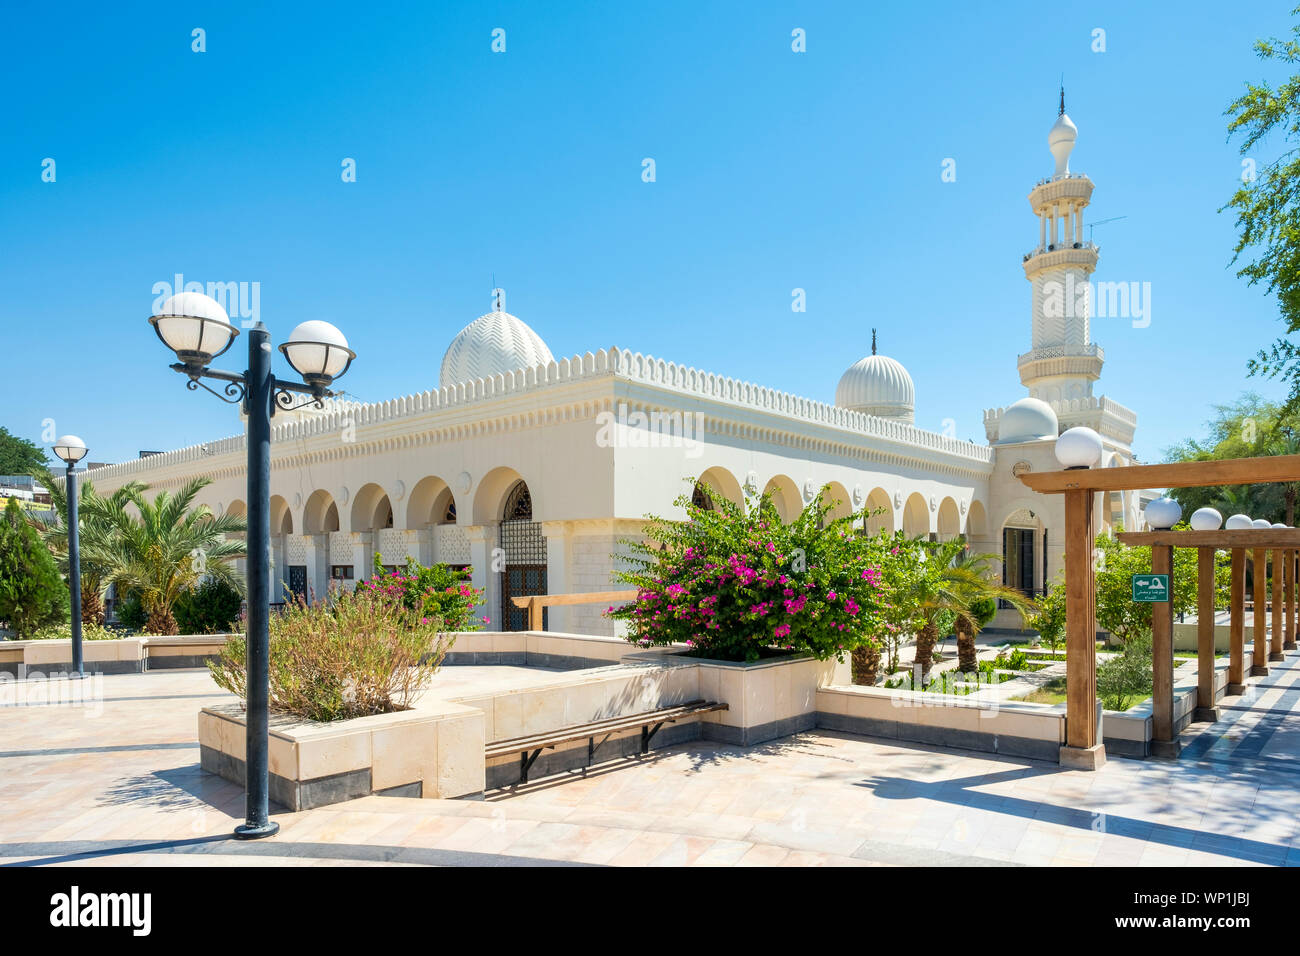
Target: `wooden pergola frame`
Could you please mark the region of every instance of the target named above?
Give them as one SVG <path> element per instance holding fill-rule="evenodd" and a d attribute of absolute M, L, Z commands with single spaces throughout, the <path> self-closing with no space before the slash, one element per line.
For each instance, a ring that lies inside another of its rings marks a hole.
<path fill-rule="evenodd" d="M 1096 626 L 1093 519 L 1096 493 L 1165 488 L 1300 482 L 1300 455 L 1104 468 L 1076 469 L 1020 475 L 1021 482 L 1038 493 L 1064 495 L 1065 515 L 1064 554 L 1066 600 L 1067 694 L 1066 744 L 1060 750 L 1060 763 L 1074 768 L 1097 769 L 1105 763 L 1096 690 Z M 1120 539 L 1131 545 L 1153 545 L 1153 572 L 1172 574 L 1172 547 L 1183 546 L 1201 548 L 1197 575 L 1204 581 L 1208 553 L 1211 611 L 1197 613 L 1203 629 L 1207 616 L 1212 663 L 1213 631 L 1213 550 L 1223 547 L 1233 552 L 1232 606 L 1237 622 L 1244 619 L 1245 549 L 1253 549 L 1258 567 L 1264 567 L 1267 551 L 1292 557 L 1281 561 L 1285 573 L 1274 578 L 1274 654 L 1283 654 L 1283 630 L 1294 647 L 1295 555 L 1300 549 L 1300 529 L 1251 530 L 1203 532 L 1125 532 Z M 1153 739 L 1173 746 L 1172 669 L 1172 601 L 1153 608 L 1154 689 L 1153 694 Z M 1259 674 L 1265 629 L 1264 574 L 1255 574 L 1255 670 Z M 1245 689 L 1238 656 L 1238 672 L 1229 674 L 1230 691 Z M 1282 622 L 1281 586 L 1287 584 L 1289 629 Z M 1205 686 L 1207 668 L 1202 658 L 1199 681 Z M 1198 633 L 1198 655 L 1202 653 L 1206 631 Z M 1201 697 L 1199 705 L 1213 707 L 1213 687 L 1210 683 L 1208 706 Z M 1206 599 L 1203 585 L 1198 596 L 1202 610 Z"/>

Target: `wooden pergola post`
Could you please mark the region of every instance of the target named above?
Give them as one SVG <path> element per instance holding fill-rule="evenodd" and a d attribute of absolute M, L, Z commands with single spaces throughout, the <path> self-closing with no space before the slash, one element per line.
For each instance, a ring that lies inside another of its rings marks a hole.
<path fill-rule="evenodd" d="M 1193 720 L 1215 722 L 1220 717 L 1215 698 L 1215 646 L 1216 550 L 1212 547 L 1201 546 L 1197 549 L 1198 563 L 1197 577 L 1198 661 L 1198 684 L 1197 705 Z"/>
<path fill-rule="evenodd" d="M 1060 765 L 1080 769 L 1098 770 L 1105 762 L 1105 748 L 1100 738 L 1096 688 L 1096 621 L 1094 568 L 1092 555 L 1094 493 L 1088 489 L 1072 489 L 1064 493 L 1065 517 L 1064 557 L 1066 596 L 1066 650 L 1067 682 L 1066 745 L 1059 750 Z"/>
<path fill-rule="evenodd" d="M 1251 676 L 1267 676 L 1269 671 L 1265 662 L 1267 658 L 1267 616 L 1266 612 L 1267 550 L 1262 548 L 1254 548 L 1252 552 L 1253 602 L 1254 607 L 1253 624 L 1253 638 L 1254 661 L 1251 671 Z"/>
<path fill-rule="evenodd" d="M 1230 648 L 1228 677 L 1226 693 L 1235 696 L 1245 693 L 1244 655 L 1245 581 L 1246 559 L 1244 548 L 1232 548 L 1231 553 L 1231 566 L 1229 611 L 1230 617 Z"/>
<path fill-rule="evenodd" d="M 1282 646 L 1283 642 L 1284 619 L 1283 596 L 1284 567 L 1283 552 L 1274 549 L 1271 553 L 1271 612 L 1272 622 L 1269 661 L 1283 661 L 1285 657 Z"/>
<path fill-rule="evenodd" d="M 1286 614 L 1283 650 L 1292 650 L 1297 648 L 1296 635 L 1296 605 L 1297 587 L 1296 583 L 1297 567 L 1297 551 L 1288 549 L 1285 553 L 1286 576 L 1284 583 L 1284 587 Z"/>
<path fill-rule="evenodd" d="M 1152 574 L 1168 575 L 1169 587 L 1165 601 L 1152 604 L 1153 703 L 1151 753 L 1157 756 L 1177 757 L 1179 749 L 1174 730 L 1173 685 L 1173 547 L 1166 545 L 1152 545 Z"/>

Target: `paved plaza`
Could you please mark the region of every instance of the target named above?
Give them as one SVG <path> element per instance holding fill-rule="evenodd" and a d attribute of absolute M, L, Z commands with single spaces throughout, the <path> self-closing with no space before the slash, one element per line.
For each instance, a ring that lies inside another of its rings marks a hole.
<path fill-rule="evenodd" d="M 589 770 L 539 780 L 518 791 L 490 791 L 486 800 L 425 800 L 375 796 L 303 812 L 275 814 L 283 829 L 275 839 L 241 844 L 228 836 L 243 816 L 243 789 L 199 770 L 196 725 L 198 708 L 231 700 L 198 670 L 94 678 L 91 687 L 104 698 L 84 707 L 6 700 L 0 714 L 0 863 L 107 865 L 293 864 L 504 865 L 1293 865 L 1300 864 L 1300 826 L 1294 810 L 1300 768 L 1300 657 L 1292 655 L 1243 697 L 1225 700 L 1220 723 L 1194 725 L 1183 734 L 1184 754 L 1178 762 L 1113 759 L 1098 773 L 1062 770 L 1056 764 L 813 731 L 748 749 L 701 741 L 668 747 L 645 758 L 612 760 Z M 448 667 L 448 681 L 464 679 Z"/>

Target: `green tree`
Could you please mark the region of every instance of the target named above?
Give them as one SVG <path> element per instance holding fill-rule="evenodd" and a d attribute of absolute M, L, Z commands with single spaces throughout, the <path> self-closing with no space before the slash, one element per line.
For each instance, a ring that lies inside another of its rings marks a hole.
<path fill-rule="evenodd" d="M 29 524 L 15 499 L 10 499 L 0 520 L 0 618 L 21 637 L 28 636 L 43 625 L 60 623 L 67 619 L 69 603 L 68 591 L 48 550 L 33 527 Z"/>
<path fill-rule="evenodd" d="M 1136 632 L 1130 638 L 1121 651 L 1097 666 L 1096 678 L 1097 693 L 1106 709 L 1122 711 L 1151 694 L 1153 686 L 1153 661 L 1152 640 L 1150 632 Z"/>
<path fill-rule="evenodd" d="M 959 672 L 968 673 L 978 670 L 976 636 L 995 615 L 1000 600 L 1019 612 L 1023 621 L 1036 610 L 1036 605 L 1018 590 L 1007 587 L 996 581 L 993 568 L 999 556 L 989 553 L 973 553 L 964 549 L 953 562 L 950 574 L 954 576 L 964 606 L 956 611 L 954 626 L 958 646 Z"/>
<path fill-rule="evenodd" d="M 151 502 L 139 488 L 131 489 L 123 502 L 100 498 L 104 511 L 94 517 L 106 521 L 109 530 L 102 541 L 87 542 L 83 550 L 87 559 L 106 570 L 106 584 L 117 585 L 121 593 L 136 592 L 147 615 L 145 631 L 156 634 L 174 634 L 178 631 L 173 609 L 183 593 L 194 588 L 204 576 L 226 583 L 242 595 L 245 583 L 230 562 L 247 554 L 244 539 L 228 537 L 247 531 L 243 517 L 227 515 L 216 517 L 206 505 L 192 507 L 198 492 L 212 481 L 207 477 L 193 479 L 174 494 L 161 490 Z"/>
<path fill-rule="evenodd" d="M 36 469 L 43 468 L 49 463 L 43 448 L 30 441 L 13 435 L 4 427 L 0 425 L 0 475 L 26 475 Z"/>
<path fill-rule="evenodd" d="M 103 596 L 108 586 L 107 578 L 108 568 L 96 563 L 95 556 L 109 553 L 108 541 L 114 533 L 113 526 L 106 516 L 112 511 L 123 508 L 129 501 L 132 493 L 146 490 L 148 485 L 134 480 L 113 492 L 107 500 L 100 498 L 90 481 L 78 481 L 78 532 L 80 548 L 81 592 L 80 602 L 83 622 L 104 624 Z M 31 518 L 40 536 L 56 559 L 63 574 L 68 575 L 68 533 L 66 488 L 47 469 L 35 469 L 31 473 L 50 493 L 54 519 Z"/>
<path fill-rule="evenodd" d="M 1064 640 L 1066 631 L 1066 591 L 1063 580 L 1059 578 L 1047 588 L 1045 593 L 1038 603 L 1037 611 L 1028 622 L 1030 627 L 1039 633 L 1041 639 L 1054 653 Z"/>
<path fill-rule="evenodd" d="M 1282 149 L 1277 158 L 1254 166 L 1254 177 L 1243 174 L 1243 182 L 1223 208 L 1235 211 L 1238 236 L 1232 263 L 1243 263 L 1237 273 L 1251 285 L 1261 284 L 1268 294 L 1276 295 L 1287 337 L 1300 331 L 1300 152 L 1294 144 L 1300 135 L 1300 74 L 1292 73 L 1275 87 L 1267 81 L 1246 84 L 1246 90 L 1227 107 L 1229 138 L 1241 133 L 1240 151 L 1245 156 L 1262 147 L 1265 140 L 1274 135 L 1281 139 Z M 1248 363 L 1249 373 L 1281 378 L 1289 384 L 1288 412 L 1300 410 L 1300 352 L 1290 339 L 1282 336 Z M 1289 39 L 1260 39 L 1253 45 L 1258 58 L 1289 73 L 1300 61 L 1300 24 L 1296 24 Z M 1300 14 L 1299 6 L 1291 11 L 1293 16 Z"/>

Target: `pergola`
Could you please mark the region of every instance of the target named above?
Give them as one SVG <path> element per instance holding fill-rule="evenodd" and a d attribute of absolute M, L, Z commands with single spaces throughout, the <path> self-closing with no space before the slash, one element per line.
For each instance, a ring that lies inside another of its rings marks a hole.
<path fill-rule="evenodd" d="M 1066 744 L 1060 751 L 1061 764 L 1080 769 L 1098 769 L 1105 762 L 1096 689 L 1096 620 L 1093 554 L 1095 497 L 1100 492 L 1165 488 L 1300 482 L 1300 455 L 1106 468 L 1078 468 L 1020 475 L 1021 482 L 1038 493 L 1065 495 L 1064 561 L 1066 598 L 1067 695 Z M 1267 674 L 1263 659 L 1281 660 L 1284 648 L 1295 647 L 1296 557 L 1300 549 L 1300 529 L 1262 529 L 1252 530 L 1126 532 L 1119 537 L 1127 545 L 1152 545 L 1152 573 L 1172 575 L 1172 548 L 1198 548 L 1198 707 L 1206 718 L 1214 706 L 1214 550 L 1227 548 L 1232 555 L 1229 693 L 1244 691 L 1245 550 L 1254 551 L 1254 675 Z M 1175 754 L 1173 675 L 1173 601 L 1153 604 L 1153 753 Z M 1266 656 L 1266 564 L 1271 551 L 1276 569 L 1273 585 L 1273 646 Z"/>

